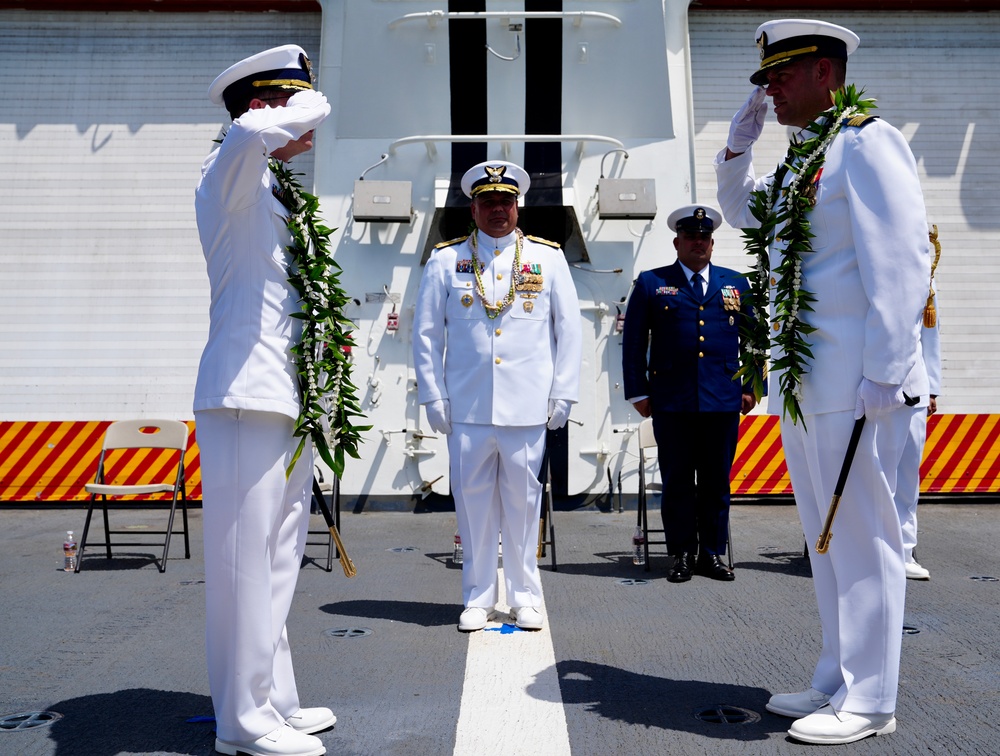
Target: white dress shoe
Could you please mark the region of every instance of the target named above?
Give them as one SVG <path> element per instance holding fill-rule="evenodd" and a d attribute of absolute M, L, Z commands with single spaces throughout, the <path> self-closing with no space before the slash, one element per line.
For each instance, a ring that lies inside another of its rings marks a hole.
<path fill-rule="evenodd" d="M 878 736 L 892 734 L 896 729 L 896 720 L 892 714 L 857 714 L 846 712 L 837 712 L 828 704 L 816 712 L 794 722 L 788 732 L 791 737 L 800 741 L 813 744 L 844 744 L 854 742 L 873 735 Z"/>
<path fill-rule="evenodd" d="M 464 632 L 469 632 L 481 630 L 486 626 L 489 617 L 489 613 L 485 608 L 479 607 L 468 607 L 461 613 L 458 625 L 458 630 Z"/>
<path fill-rule="evenodd" d="M 302 708 L 286 719 L 287 723 L 298 732 L 309 734 L 321 731 L 331 727 L 336 723 L 337 719 L 330 709 L 323 707 L 315 707 L 311 708 Z"/>
<path fill-rule="evenodd" d="M 535 607 L 511 607 L 511 614 L 515 619 L 515 623 L 516 627 L 527 630 L 539 630 L 543 627 L 544 621 L 542 614 Z"/>
<path fill-rule="evenodd" d="M 286 723 L 280 727 L 254 741 L 246 742 L 235 742 L 216 739 L 215 748 L 217 752 L 231 756 L 242 754 L 249 756 L 322 756 L 327 752 L 321 740 L 315 736 L 299 732 Z"/>
<path fill-rule="evenodd" d="M 796 693 L 772 695 L 766 706 L 767 710 L 775 714 L 795 718 L 806 717 L 827 704 L 831 696 L 811 688 L 806 691 Z"/>
<path fill-rule="evenodd" d="M 907 579 L 918 580 L 929 580 L 930 576 L 929 571 L 915 561 L 912 560 L 905 563 L 905 573 Z"/>

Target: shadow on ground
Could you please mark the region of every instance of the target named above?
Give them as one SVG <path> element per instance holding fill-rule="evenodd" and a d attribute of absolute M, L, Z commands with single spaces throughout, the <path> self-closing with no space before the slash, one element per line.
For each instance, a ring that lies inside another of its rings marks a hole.
<path fill-rule="evenodd" d="M 63 716 L 46 728 L 50 739 L 57 743 L 57 756 L 115 756 L 122 753 L 148 754 L 161 752 L 199 756 L 214 753 L 214 726 L 212 702 L 209 696 L 190 693 L 139 688 L 83 696 L 53 703 L 49 709 Z M 34 736 L 19 732 L 16 737 Z"/>

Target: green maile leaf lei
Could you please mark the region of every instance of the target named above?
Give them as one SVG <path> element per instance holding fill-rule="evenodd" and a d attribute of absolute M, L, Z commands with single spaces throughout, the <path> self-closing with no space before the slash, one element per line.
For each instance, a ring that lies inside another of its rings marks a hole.
<path fill-rule="evenodd" d="M 762 397 L 769 350 L 776 347 L 783 353 L 770 368 L 780 371 L 779 384 L 784 414 L 796 424 L 801 418 L 802 380 L 809 370 L 809 361 L 813 359 L 808 336 L 817 329 L 802 320 L 803 313 L 811 312 L 816 296 L 802 287 L 802 262 L 812 251 L 809 213 L 815 205 L 816 184 L 828 149 L 848 119 L 865 114 L 876 106 L 874 100 L 862 98 L 853 84 L 833 93 L 834 105 L 803 129 L 815 135 L 799 144 L 794 143 L 768 186 L 751 194 L 749 208 L 760 227 L 741 229 L 746 251 L 753 260 L 751 271 L 745 275 L 750 288 L 745 298 L 754 315 L 741 321 L 741 332 L 745 344 L 743 364 L 737 376 L 749 381 L 758 400 Z M 778 266 L 771 271 L 769 251 L 779 225 L 785 246 Z M 771 309 L 769 276 L 774 273 L 773 315 Z M 788 172 L 794 174 L 787 187 L 781 187 Z"/>
<path fill-rule="evenodd" d="M 372 427 L 354 425 L 354 419 L 365 417 L 360 408 L 356 386 L 350 380 L 352 365 L 347 355 L 353 346 L 353 323 L 342 313 L 350 299 L 339 283 L 341 268 L 333 257 L 329 236 L 336 230 L 324 226 L 318 216 L 319 202 L 317 197 L 305 191 L 292 171 L 275 158 L 269 158 L 268 165 L 282 192 L 282 200 L 288 210 L 287 227 L 293 239 L 286 249 L 291 255 L 288 279 L 300 296 L 301 311 L 291 316 L 302 321 L 302 338 L 292 349 L 300 389 L 301 409 L 295 424 L 294 436 L 302 437 L 286 471 L 286 476 L 290 474 L 308 442 L 312 442 L 323 460 L 339 478 L 344 475 L 345 454 L 358 459 L 362 433 Z"/>

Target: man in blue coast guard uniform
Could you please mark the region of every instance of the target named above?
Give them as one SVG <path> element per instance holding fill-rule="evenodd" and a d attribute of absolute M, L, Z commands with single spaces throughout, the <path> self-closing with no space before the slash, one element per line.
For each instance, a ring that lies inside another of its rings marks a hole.
<path fill-rule="evenodd" d="M 671 265 L 640 273 L 627 306 L 623 338 L 623 371 L 625 396 L 643 417 L 652 417 L 663 487 L 661 511 L 669 554 L 675 558 L 667 576 L 670 582 L 687 582 L 694 571 L 716 580 L 731 581 L 736 577 L 720 560 L 727 547 L 730 497 L 730 472 L 736 451 L 740 413 L 747 413 L 756 405 L 752 391 L 734 380 L 740 357 L 741 290 L 745 289 L 745 279 L 739 273 L 710 263 L 714 245 L 713 232 L 723 218 L 711 207 L 695 205 L 678 208 L 668 217 L 667 224 L 676 231 L 677 260 Z"/>
<path fill-rule="evenodd" d="M 775 237 L 769 248 L 771 303 L 794 289 L 815 297 L 801 318 L 810 328 L 806 369 L 794 394 L 784 398 L 779 385 L 786 368 L 772 370 L 771 401 L 798 398 L 801 418 L 781 418 L 782 444 L 803 530 L 810 546 L 816 542 L 829 509 L 842 461 L 857 420 L 865 420 L 826 553 L 809 552 L 822 632 L 822 647 L 807 691 L 772 695 L 766 709 L 795 719 L 788 732 L 796 740 L 818 744 L 837 744 L 894 733 L 906 583 L 901 523 L 893 500 L 898 470 L 912 419 L 927 410 L 913 406 L 913 399 L 930 394 L 919 346 L 921 316 L 930 277 L 926 214 L 915 160 L 903 135 L 885 121 L 865 114 L 866 107 L 846 85 L 847 58 L 860 46 L 852 30 L 821 21 L 784 18 L 762 24 L 755 35 L 762 61 L 749 80 L 756 86 L 732 120 L 728 142 L 715 159 L 719 202 L 728 223 L 740 229 L 762 225 L 750 210 L 752 196 L 774 198 L 766 221 L 774 224 Z M 752 147 L 761 132 L 767 109 L 765 97 L 771 98 L 778 123 L 796 128 L 788 160 L 758 180 L 752 162 Z M 772 305 L 771 326 L 786 335 L 788 298 L 780 312 Z M 791 283 L 779 280 L 783 263 L 797 264 L 799 272 Z M 786 350 L 772 348 L 772 364 L 790 365 Z M 794 251 L 787 248 L 789 237 L 797 240 Z"/>
<path fill-rule="evenodd" d="M 547 429 L 563 428 L 578 394 L 581 348 L 580 310 L 576 292 L 563 252 L 556 244 L 524 235 L 518 227 L 518 198 L 529 189 L 529 176 L 520 166 L 504 161 L 489 161 L 472 167 L 463 177 L 462 190 L 470 199 L 476 229 L 471 236 L 438 245 L 427 263 L 420 286 L 415 313 L 413 351 L 419 398 L 433 431 L 447 435 L 458 528 L 465 551 L 462 583 L 464 606 L 457 629 L 468 632 L 484 628 L 497 603 L 498 540 L 502 532 L 506 597 L 518 627 L 535 631 L 543 626 L 541 587 L 536 555 L 542 490 L 539 476 Z"/>
<path fill-rule="evenodd" d="M 202 470 L 206 585 L 206 650 L 209 683 L 216 717 L 217 752 L 255 756 L 320 756 L 326 749 L 314 733 L 332 726 L 337 718 L 326 707 L 300 707 L 285 624 L 292 600 L 306 540 L 311 499 L 312 455 L 308 446 L 287 480 L 285 471 L 300 440 L 292 435 L 301 404 L 291 349 L 300 339 L 299 296 L 288 280 L 290 232 L 268 156 L 284 162 L 312 148 L 313 130 L 331 113 L 326 97 L 313 89 L 307 56 L 298 45 L 284 45 L 251 56 L 220 73 L 208 91 L 213 103 L 225 106 L 234 120 L 221 144 L 205 159 L 194 205 L 211 289 L 209 337 L 199 365 L 194 407 Z"/>

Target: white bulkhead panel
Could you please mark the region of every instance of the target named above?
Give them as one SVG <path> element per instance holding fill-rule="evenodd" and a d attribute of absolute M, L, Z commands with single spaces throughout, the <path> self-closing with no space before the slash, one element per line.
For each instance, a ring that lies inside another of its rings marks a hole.
<path fill-rule="evenodd" d="M 0 252 L 5 293 L 1 303 L 3 368 L 0 372 L 0 415 L 5 420 L 31 421 L 114 420 L 138 417 L 190 418 L 197 366 L 208 331 L 208 283 L 194 215 L 194 191 L 203 161 L 230 120 L 224 109 L 208 101 L 207 89 L 216 74 L 246 55 L 293 40 L 319 57 L 319 13 L 166 13 L 0 10 L 0 70 L 20 81 L 17 97 L 8 96 L 0 121 L 0 149 L 5 165 L 4 201 L 0 206 Z M 297 164 L 311 184 L 312 155 Z"/>

